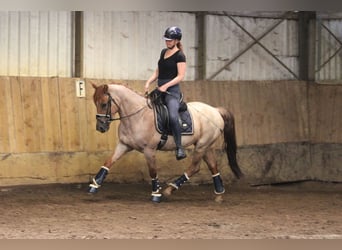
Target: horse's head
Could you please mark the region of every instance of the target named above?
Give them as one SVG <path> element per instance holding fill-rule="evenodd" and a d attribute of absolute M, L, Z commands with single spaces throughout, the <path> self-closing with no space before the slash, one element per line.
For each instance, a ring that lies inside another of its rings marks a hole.
<path fill-rule="evenodd" d="M 112 113 L 116 113 L 112 111 L 112 101 L 115 105 L 115 102 L 108 91 L 108 85 L 104 85 L 98 86 L 92 83 L 93 88 L 94 87 L 95 91 L 93 97 L 94 102 L 96 106 L 97 110 L 96 120 L 97 120 L 96 126 L 96 130 L 102 133 L 103 133 L 109 130 L 110 124 L 113 119 L 112 117 Z"/>

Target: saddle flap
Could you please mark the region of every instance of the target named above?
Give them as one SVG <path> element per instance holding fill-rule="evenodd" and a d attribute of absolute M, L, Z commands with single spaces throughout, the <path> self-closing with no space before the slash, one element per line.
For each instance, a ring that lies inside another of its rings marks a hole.
<path fill-rule="evenodd" d="M 168 110 L 162 98 L 162 93 L 158 89 L 154 89 L 149 95 L 150 101 L 151 99 L 152 108 L 154 111 L 155 122 L 157 130 L 160 134 L 165 134 L 172 135 L 169 125 L 169 115 Z M 192 117 L 190 113 L 187 108 L 187 104 L 183 100 L 183 93 L 181 96 L 181 100 L 179 112 L 180 122 L 182 131 L 182 135 L 192 135 L 193 133 Z"/>

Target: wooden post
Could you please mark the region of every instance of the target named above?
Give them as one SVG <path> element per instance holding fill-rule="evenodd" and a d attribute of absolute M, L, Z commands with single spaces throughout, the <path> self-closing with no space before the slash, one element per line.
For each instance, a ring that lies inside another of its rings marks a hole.
<path fill-rule="evenodd" d="M 74 65 L 74 69 L 73 76 L 82 78 L 83 76 L 83 12 L 81 11 L 75 11 L 74 14 Z"/>
<path fill-rule="evenodd" d="M 206 66 L 205 68 L 206 62 L 206 49 L 205 51 L 206 45 L 206 41 L 205 36 L 206 38 L 205 17 L 206 13 L 202 11 L 203 12 L 197 12 L 196 15 L 196 27 L 197 41 L 197 45 L 196 66 L 197 64 L 195 75 L 195 80 L 204 80 L 206 77 Z"/>
<path fill-rule="evenodd" d="M 310 11 L 300 11 L 298 14 L 298 39 L 299 47 L 298 45 L 299 51 L 299 80 L 310 81 L 315 81 L 315 38 L 316 12 Z"/>

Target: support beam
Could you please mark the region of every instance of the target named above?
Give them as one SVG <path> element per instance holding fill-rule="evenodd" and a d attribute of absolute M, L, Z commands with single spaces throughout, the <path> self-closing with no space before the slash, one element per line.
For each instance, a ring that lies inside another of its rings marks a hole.
<path fill-rule="evenodd" d="M 315 79 L 315 33 L 316 13 L 312 11 L 300 11 L 298 14 L 298 50 L 299 56 L 299 80 L 310 81 L 314 81 Z"/>
<path fill-rule="evenodd" d="M 206 29 L 205 20 L 206 12 L 200 11 L 202 12 L 196 12 L 196 33 L 197 45 L 196 66 L 197 64 L 195 75 L 195 80 L 205 80 L 206 76 Z"/>
<path fill-rule="evenodd" d="M 77 77 L 82 78 L 83 76 L 83 12 L 81 11 L 75 11 L 73 16 L 74 18 L 74 68 L 73 77 Z"/>

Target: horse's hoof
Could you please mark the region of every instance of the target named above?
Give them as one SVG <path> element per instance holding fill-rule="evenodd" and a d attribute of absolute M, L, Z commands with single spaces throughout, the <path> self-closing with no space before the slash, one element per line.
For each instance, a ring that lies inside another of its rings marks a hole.
<path fill-rule="evenodd" d="M 151 201 L 156 203 L 160 203 L 161 202 L 162 194 L 152 194 L 151 197 Z"/>
<path fill-rule="evenodd" d="M 163 192 L 164 195 L 166 196 L 170 196 L 172 193 L 174 188 L 171 186 L 169 186 L 165 188 Z"/>
<path fill-rule="evenodd" d="M 220 203 L 224 202 L 223 201 L 223 196 L 221 195 L 216 195 L 215 200 L 215 202 Z"/>
<path fill-rule="evenodd" d="M 88 190 L 88 193 L 92 194 L 96 194 L 98 192 L 98 188 L 97 188 L 90 186 Z"/>

